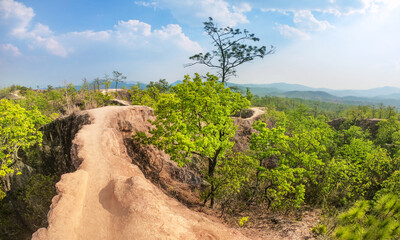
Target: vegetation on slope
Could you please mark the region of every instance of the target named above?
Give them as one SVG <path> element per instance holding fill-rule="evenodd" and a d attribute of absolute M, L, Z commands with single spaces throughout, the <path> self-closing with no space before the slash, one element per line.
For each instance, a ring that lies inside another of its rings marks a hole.
<path fill-rule="evenodd" d="M 55 89 L 50 87 L 46 90 L 34 90 L 19 86 L 13 86 L 1 91 L 3 98 L 17 91 L 17 98 L 1 101 L 2 131 L 15 132 L 23 135 L 0 135 L 17 138 L 20 142 L 2 139 L 2 180 L 13 171 L 12 163 L 17 158 L 34 167 L 37 162 L 41 133 L 37 130 L 51 118 L 55 119 L 75 111 L 111 104 L 110 99 L 115 97 L 128 100 L 133 104 L 154 106 L 157 117 L 152 137 L 148 138 L 143 134 L 139 134 L 136 140 L 146 144 L 151 144 L 167 152 L 181 165 L 186 165 L 211 184 L 203 190 L 203 201 L 220 210 L 227 216 L 236 216 L 242 211 L 256 208 L 260 211 L 275 211 L 289 213 L 307 207 L 324 209 L 328 217 L 326 223 L 325 231 L 315 231 L 339 239 L 366 239 L 373 234 L 385 233 L 389 240 L 398 237 L 398 218 L 393 198 L 398 199 L 400 186 L 399 173 L 400 128 L 398 112 L 391 106 L 352 106 L 297 99 L 253 96 L 248 90 L 245 95 L 233 92 L 210 74 L 205 80 L 197 75 L 192 80 L 188 77 L 181 83 L 171 88 L 164 79 L 148 84 L 144 90 L 139 85 L 113 93 L 100 91 L 98 85 L 86 81 L 79 90 L 71 85 Z M 46 225 L 45 218 L 51 198 L 54 194 L 54 183 L 58 177 L 43 173 L 39 168 L 26 183 L 25 187 L 3 199 L 0 204 L 1 220 L 1 235 L 9 239 L 20 239 L 25 229 L 33 229 Z M 244 152 L 233 152 L 232 138 L 236 130 L 230 117 L 237 111 L 249 106 L 248 100 L 252 100 L 252 105 L 266 107 L 266 114 L 252 126 L 256 131 L 251 135 L 249 151 Z M 373 130 L 369 124 L 361 124 L 371 118 L 380 118 Z M 328 122 L 339 117 L 344 117 L 338 126 L 331 127 Z M 15 209 L 25 209 L 23 216 L 15 216 Z M 5 144 L 20 144 L 15 148 Z M 367 220 L 361 220 L 360 215 L 365 215 Z"/>

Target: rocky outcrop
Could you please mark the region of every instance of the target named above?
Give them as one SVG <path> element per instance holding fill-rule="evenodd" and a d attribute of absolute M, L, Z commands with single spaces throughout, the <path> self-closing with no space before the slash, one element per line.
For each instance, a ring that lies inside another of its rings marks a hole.
<path fill-rule="evenodd" d="M 54 142 L 46 154 L 58 159 L 52 163 L 48 162 L 50 170 L 63 174 L 60 181 L 56 184 L 58 194 L 53 198 L 51 208 L 48 214 L 48 227 L 40 229 L 32 235 L 32 239 L 60 239 L 65 240 L 74 239 L 101 239 L 105 240 L 124 239 L 246 239 L 240 233 L 201 213 L 193 211 L 173 197 L 178 197 L 183 202 L 194 203 L 198 200 L 195 189 L 203 184 L 201 179 L 189 171 L 177 167 L 164 153 L 150 147 L 145 148 L 132 142 L 129 137 L 137 131 L 147 131 L 152 127 L 148 121 L 154 118 L 152 109 L 142 106 L 118 107 L 114 106 L 85 111 L 69 119 L 60 120 L 46 135 L 46 141 Z M 55 140 L 54 136 L 59 135 L 59 131 L 68 135 Z M 66 129 L 76 129 L 71 131 Z"/>
<path fill-rule="evenodd" d="M 65 173 L 71 172 L 77 170 L 82 160 L 78 156 L 77 150 L 78 146 L 73 141 L 77 133 L 83 126 L 91 123 L 90 115 L 86 112 L 78 112 L 56 120 L 45 126 L 40 130 L 43 132 L 43 146 L 40 153 L 42 172 L 49 174 L 60 176 Z"/>
<path fill-rule="evenodd" d="M 233 139 L 235 143 L 233 150 L 239 152 L 244 152 L 248 150 L 250 150 L 249 149 L 251 134 L 257 132 L 253 129 L 252 125 L 255 121 L 259 120 L 264 113 L 265 113 L 265 109 L 263 108 L 258 107 L 254 107 L 247 110 L 245 114 L 240 117 L 233 117 L 234 122 L 235 124 L 238 128 L 235 135 Z"/>

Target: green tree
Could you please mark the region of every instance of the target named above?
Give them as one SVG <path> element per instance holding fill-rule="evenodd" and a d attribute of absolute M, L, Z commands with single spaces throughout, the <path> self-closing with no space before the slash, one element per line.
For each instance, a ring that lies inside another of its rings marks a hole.
<path fill-rule="evenodd" d="M 250 62 L 256 58 L 262 58 L 267 55 L 274 53 L 275 49 L 273 46 L 267 51 L 265 46 L 260 47 L 256 46 L 247 45 L 244 43 L 249 41 L 256 42 L 260 40 L 252 33 L 250 33 L 246 30 L 234 29 L 230 27 L 218 28 L 210 16 L 209 21 L 204 22 L 204 29 L 208 36 L 210 37 L 215 48 L 212 52 L 203 53 L 199 53 L 192 56 L 188 59 L 195 61 L 186 65 L 187 66 L 192 66 L 196 64 L 202 64 L 217 70 L 218 75 L 223 83 L 224 83 L 228 80 L 230 76 L 236 76 L 236 67 L 237 67 L 246 62 Z"/>
<path fill-rule="evenodd" d="M 113 71 L 113 76 L 112 81 L 115 82 L 116 86 L 116 90 L 118 90 L 118 85 L 119 83 L 123 83 L 127 78 L 128 77 L 121 75 L 123 74 L 117 71 Z"/>
<path fill-rule="evenodd" d="M 354 138 L 348 143 L 339 148 L 334 159 L 329 164 L 326 174 L 326 179 L 329 183 L 326 188 L 326 198 L 329 204 L 338 207 L 342 207 L 361 198 L 370 200 L 374 198 L 375 194 L 382 188 L 384 183 L 393 173 L 398 167 L 398 160 L 389 157 L 385 148 L 377 147 L 370 141 L 362 138 Z"/>
<path fill-rule="evenodd" d="M 321 202 L 323 190 L 326 183 L 325 176 L 326 165 L 331 158 L 331 150 L 333 144 L 333 130 L 325 122 L 324 118 L 315 118 L 308 115 L 305 108 L 301 107 L 287 115 L 289 122 L 284 115 L 277 116 L 281 121 L 274 123 L 275 127 L 269 129 L 265 123 L 257 122 L 253 127 L 259 132 L 253 134 L 250 143 L 250 147 L 255 157 L 259 160 L 258 177 L 256 181 L 260 180 L 260 186 L 265 198 L 273 208 L 284 208 L 289 209 L 295 207 L 299 207 L 304 200 L 310 203 L 317 203 Z M 276 161 L 275 167 L 268 166 L 268 161 Z M 277 115 L 275 111 L 272 111 L 273 115 Z"/>
<path fill-rule="evenodd" d="M 171 88 L 171 94 L 161 95 L 155 107 L 156 120 L 152 122 L 155 128 L 149 132 L 153 135 L 147 139 L 144 133 L 139 133 L 135 139 L 143 142 L 152 144 L 158 148 L 163 150 L 170 155 L 172 159 L 182 166 L 186 163 L 191 162 L 193 155 L 205 161 L 206 169 L 204 169 L 204 176 L 210 183 L 210 193 L 204 202 L 211 201 L 211 206 L 213 206 L 216 187 L 213 180 L 216 168 L 219 161 L 224 158 L 227 151 L 232 148 L 234 144 L 232 138 L 236 131 L 236 127 L 230 117 L 237 111 L 249 106 L 249 101 L 237 93 L 233 93 L 229 88 L 225 88 L 223 83 L 218 83 L 218 78 L 212 75 L 207 75 L 207 79 L 203 82 L 198 74 L 192 79 L 187 75 L 182 83 Z"/>
<path fill-rule="evenodd" d="M 251 102 L 252 102 L 254 96 L 251 92 L 250 88 L 246 87 L 246 93 L 245 97 Z"/>
<path fill-rule="evenodd" d="M 110 87 L 112 82 L 111 81 L 111 77 L 110 79 L 109 75 L 105 74 L 102 80 L 102 82 L 104 85 L 107 92 L 108 92 L 108 90 Z"/>
<path fill-rule="evenodd" d="M 28 111 L 18 105 L 13 103 L 3 98 L 0 102 L 0 161 L 1 165 L 0 174 L 0 178 L 2 185 L 0 188 L 0 199 L 5 196 L 5 176 L 14 172 L 15 170 L 13 167 L 14 163 L 19 159 L 18 153 L 19 149 L 26 149 L 38 143 L 41 143 L 42 137 L 42 133 L 37 130 L 41 125 L 48 123 L 50 119 L 44 116 L 36 109 Z"/>
<path fill-rule="evenodd" d="M 285 135 L 285 129 L 281 126 L 269 129 L 266 124 L 258 120 L 253 126 L 259 133 L 253 133 L 250 142 L 250 148 L 252 151 L 253 155 L 259 162 L 256 175 L 256 195 L 261 192 L 263 199 L 268 201 L 268 207 L 289 209 L 295 207 L 299 207 L 304 200 L 305 194 L 305 187 L 303 183 L 304 173 L 304 169 L 295 167 L 291 168 L 282 162 L 288 142 L 289 137 Z M 278 160 L 275 166 L 269 166 L 268 161 L 273 161 L 276 159 Z"/>
<path fill-rule="evenodd" d="M 147 85 L 146 86 L 147 89 L 154 87 L 157 89 L 158 89 L 159 93 L 164 93 L 169 91 L 170 87 L 169 83 L 165 80 L 167 79 L 160 79 L 160 80 L 156 82 L 150 81 L 151 82 Z"/>
<path fill-rule="evenodd" d="M 214 177 L 208 180 L 215 186 L 215 190 L 214 194 L 216 199 L 220 204 L 223 211 L 230 207 L 235 202 L 243 187 L 247 186 L 250 181 L 256 166 L 257 166 L 257 161 L 253 158 L 242 153 L 236 152 L 227 151 L 226 156 L 220 159 L 217 164 L 215 171 Z M 206 191 L 203 193 L 205 200 L 212 192 L 210 191 Z"/>
<path fill-rule="evenodd" d="M 396 117 L 391 117 L 387 120 L 383 120 L 381 121 L 376 125 L 379 127 L 376 135 L 375 142 L 377 144 L 385 148 L 390 152 L 392 156 L 400 149 L 398 143 L 399 143 L 400 125 L 400 124 Z"/>

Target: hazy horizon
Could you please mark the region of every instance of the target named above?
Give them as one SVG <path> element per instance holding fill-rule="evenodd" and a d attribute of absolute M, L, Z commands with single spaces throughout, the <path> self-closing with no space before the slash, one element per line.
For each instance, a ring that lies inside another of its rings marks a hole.
<path fill-rule="evenodd" d="M 139 1 L 127 0 L 115 2 L 69 0 L 57 1 L 0 0 L 0 87 L 16 84 L 34 87 L 38 85 L 42 87 L 49 85 L 62 86 L 64 82 L 80 85 L 85 77 L 90 81 L 116 70 L 127 76 L 127 81 L 149 82 L 164 78 L 170 83 L 182 79 L 184 75 L 212 71 L 200 66 L 184 68 L 184 64 L 190 62 L 188 58 L 195 53 L 213 50 L 209 39 L 203 32 L 203 22 L 212 16 L 219 27 L 229 26 L 248 30 L 260 38 L 258 45 L 273 45 L 277 47 L 276 53 L 237 68 L 238 77 L 228 80 L 233 83 L 265 84 L 283 82 L 291 84 L 299 84 L 315 88 L 344 89 L 368 89 L 387 86 L 400 87 L 400 29 L 400 0 L 344 0 L 304 1 L 275 0 L 264 3 L 255 0 L 243 1 L 210 0 L 197 2 L 189 0 L 182 1 L 172 0 Z"/>

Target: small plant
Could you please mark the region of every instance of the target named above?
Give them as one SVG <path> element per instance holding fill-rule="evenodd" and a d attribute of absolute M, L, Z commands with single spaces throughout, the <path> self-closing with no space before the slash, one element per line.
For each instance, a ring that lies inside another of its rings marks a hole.
<path fill-rule="evenodd" d="M 317 235 L 322 235 L 326 234 L 327 230 L 327 229 L 326 225 L 322 224 L 320 224 L 317 226 L 312 228 L 311 231 L 313 233 Z"/>
<path fill-rule="evenodd" d="M 248 225 L 249 216 L 246 216 L 239 219 L 239 225 L 240 227 L 244 227 Z"/>

